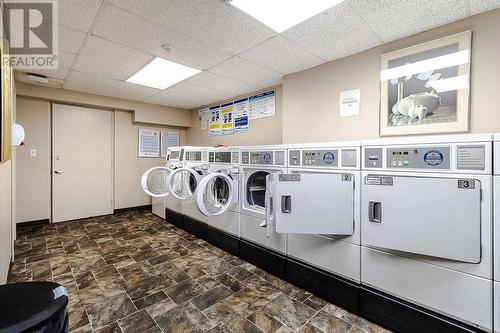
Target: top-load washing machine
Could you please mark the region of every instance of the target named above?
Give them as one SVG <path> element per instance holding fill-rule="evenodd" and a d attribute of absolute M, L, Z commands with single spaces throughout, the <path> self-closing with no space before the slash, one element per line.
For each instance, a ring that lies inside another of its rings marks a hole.
<path fill-rule="evenodd" d="M 207 240 L 211 243 L 233 254 L 239 254 L 239 248 L 240 223 L 239 188 L 239 148 L 235 147 L 221 147 L 219 148 L 208 148 L 208 155 L 209 164 L 207 175 L 201 180 L 196 193 L 198 213 L 208 225 L 207 232 Z"/>
<path fill-rule="evenodd" d="M 494 267 L 494 329 L 496 333 L 500 333 L 500 133 L 494 135 L 494 214 L 494 260 L 495 258 Z"/>
<path fill-rule="evenodd" d="M 456 327 L 456 331 L 463 331 L 461 327 L 493 331 L 493 296 L 492 192 L 492 135 L 455 135 L 363 141 L 361 228 L 361 279 L 365 296 L 360 299 L 364 316 L 382 322 L 391 320 L 391 327 L 403 332 L 441 331 L 430 327 L 445 322 Z M 402 304 L 401 300 L 409 302 L 408 307 L 416 311 L 394 313 L 380 304 L 388 297 Z M 440 318 L 440 322 L 434 322 L 432 318 Z"/>
<path fill-rule="evenodd" d="M 278 276 L 283 277 L 285 272 L 286 235 L 268 231 L 265 221 L 266 215 L 266 180 L 268 175 L 286 173 L 287 149 L 283 146 L 254 146 L 254 147 L 241 147 L 240 184 L 240 238 L 240 254 L 244 259 L 257 265 Z"/>
<path fill-rule="evenodd" d="M 153 213 L 161 217 L 174 224 L 180 223 L 183 219 L 176 218 L 177 215 L 181 216 L 181 209 L 180 201 L 177 200 L 168 196 L 169 192 L 167 184 L 167 180 L 170 174 L 176 170 L 182 168 L 183 164 L 182 160 L 183 156 L 183 147 L 171 147 L 167 149 L 166 164 L 167 165 L 154 167 L 146 171 L 141 178 L 141 185 L 146 194 L 150 195 L 152 198 L 152 207 Z M 173 213 L 175 216 L 171 217 Z"/>

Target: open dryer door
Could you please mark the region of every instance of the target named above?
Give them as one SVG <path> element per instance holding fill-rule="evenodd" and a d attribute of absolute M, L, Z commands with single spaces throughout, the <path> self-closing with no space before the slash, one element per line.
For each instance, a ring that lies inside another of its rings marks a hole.
<path fill-rule="evenodd" d="M 143 175 L 141 179 L 141 186 L 145 193 L 153 197 L 166 197 L 169 193 L 167 182 L 168 177 L 172 172 L 172 170 L 166 167 L 158 166 L 160 167 L 154 167 L 146 171 Z"/>
<path fill-rule="evenodd" d="M 362 221 L 363 245 L 470 263 L 479 263 L 481 259 L 481 182 L 474 179 L 440 178 L 427 177 L 367 175 L 364 179 L 362 200 L 363 210 Z"/>
<path fill-rule="evenodd" d="M 354 177 L 351 173 L 293 173 L 291 174 L 280 174 L 268 179 L 270 188 L 269 195 L 269 215 L 276 227 L 276 232 L 281 233 L 310 234 L 318 234 L 348 236 L 354 234 L 354 206 L 355 202 Z"/>
<path fill-rule="evenodd" d="M 233 179 L 229 175 L 219 172 L 215 172 L 206 176 L 200 181 L 196 195 L 197 199 L 197 204 L 200 212 L 206 216 L 214 216 L 219 215 L 227 211 L 232 204 L 238 202 L 238 180 Z"/>
<path fill-rule="evenodd" d="M 180 168 L 171 172 L 167 179 L 167 188 L 170 193 L 175 197 L 182 200 L 190 199 L 194 197 L 196 193 L 197 188 L 201 180 L 202 176 L 192 168 Z"/>

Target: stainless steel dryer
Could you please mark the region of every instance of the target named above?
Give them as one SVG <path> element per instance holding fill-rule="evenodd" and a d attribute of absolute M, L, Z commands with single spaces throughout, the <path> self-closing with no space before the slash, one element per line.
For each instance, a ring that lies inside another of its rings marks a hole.
<path fill-rule="evenodd" d="M 388 294 L 430 310 L 438 314 L 483 330 L 492 331 L 493 319 L 492 297 L 493 293 L 492 194 L 492 135 L 456 135 L 367 141 L 363 143 L 363 172 L 361 220 L 362 227 L 361 280 L 363 285 Z M 361 308 L 369 308 L 374 313 L 378 310 L 371 304 L 361 304 Z M 377 316 L 387 316 L 381 312 Z"/>

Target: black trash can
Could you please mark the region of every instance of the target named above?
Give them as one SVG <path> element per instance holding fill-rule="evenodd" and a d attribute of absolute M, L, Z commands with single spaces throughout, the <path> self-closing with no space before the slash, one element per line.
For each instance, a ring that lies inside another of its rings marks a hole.
<path fill-rule="evenodd" d="M 59 284 L 51 282 L 28 282 L 24 283 L 9 284 L 0 286 L 0 333 L 28 332 L 47 333 L 58 333 L 67 332 L 68 324 L 68 317 L 66 309 L 68 302 L 68 294 L 66 289 Z"/>

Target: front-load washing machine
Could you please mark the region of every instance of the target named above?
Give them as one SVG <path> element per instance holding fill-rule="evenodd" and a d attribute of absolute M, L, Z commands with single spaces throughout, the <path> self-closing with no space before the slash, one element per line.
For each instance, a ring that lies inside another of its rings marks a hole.
<path fill-rule="evenodd" d="M 494 330 L 496 333 L 500 333 L 500 133 L 494 135 L 494 208 L 494 260 L 495 258 L 494 267 Z"/>
<path fill-rule="evenodd" d="M 239 254 L 240 216 L 239 195 L 240 195 L 239 182 L 239 149 L 235 147 L 208 148 L 208 158 L 209 162 L 208 173 L 201 181 L 198 187 L 197 195 L 197 202 L 198 214 L 201 214 L 209 227 L 207 230 L 207 240 L 211 243 L 233 254 Z"/>
<path fill-rule="evenodd" d="M 399 331 L 410 332 L 420 332 L 429 328 L 417 318 L 427 314 L 427 319 L 437 318 L 454 326 L 493 331 L 493 296 L 492 192 L 492 135 L 456 135 L 363 141 L 361 223 L 361 282 L 367 293 L 361 299 L 362 314 L 370 319 L 393 321 L 389 326 Z M 412 317 L 401 319 L 401 314 L 388 314 L 387 309 L 380 303 L 393 295 L 399 304 L 410 302 Z"/>
<path fill-rule="evenodd" d="M 170 196 L 167 184 L 167 180 L 169 175 L 176 170 L 182 168 L 183 162 L 182 164 L 183 147 L 171 147 L 167 149 L 166 166 L 159 166 L 151 168 L 144 173 L 141 179 L 141 185 L 146 194 L 150 195 L 152 198 L 152 207 L 153 213 L 165 219 L 170 223 L 179 226 L 182 224 L 181 206 L 180 201 Z"/>
<path fill-rule="evenodd" d="M 287 149 L 283 146 L 255 146 L 241 148 L 240 183 L 240 235 L 242 239 L 240 243 L 240 254 L 244 259 L 253 263 L 280 277 L 284 277 L 285 269 L 286 235 L 268 231 L 265 220 L 267 176 L 275 174 L 286 173 Z"/>

